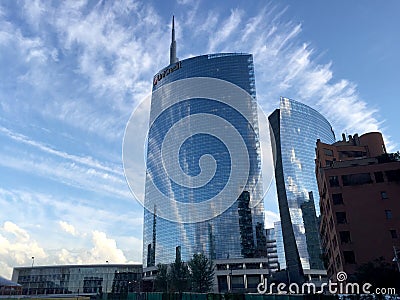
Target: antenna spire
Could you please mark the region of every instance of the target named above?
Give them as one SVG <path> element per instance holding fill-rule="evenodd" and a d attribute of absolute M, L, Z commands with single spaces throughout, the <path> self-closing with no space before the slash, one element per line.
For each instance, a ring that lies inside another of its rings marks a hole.
<path fill-rule="evenodd" d="M 172 34 L 171 38 L 170 53 L 170 64 L 176 63 L 178 60 L 178 58 L 176 56 L 176 45 L 175 34 L 174 21 L 174 17 L 173 15 L 172 22 Z"/>

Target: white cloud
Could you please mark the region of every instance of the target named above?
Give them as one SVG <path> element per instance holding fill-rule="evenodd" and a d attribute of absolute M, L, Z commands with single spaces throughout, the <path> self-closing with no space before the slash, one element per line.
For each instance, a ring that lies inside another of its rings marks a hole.
<path fill-rule="evenodd" d="M 94 246 L 91 250 L 90 253 L 93 258 L 93 260 L 98 261 L 102 260 L 106 262 L 106 260 L 112 263 L 126 263 L 126 258 L 123 252 L 118 248 L 115 240 L 108 238 L 104 232 L 96 231 L 92 231 L 92 239 Z"/>
<path fill-rule="evenodd" d="M 193 2 L 193 0 L 176 0 L 178 4 L 183 5 L 189 4 Z"/>
<path fill-rule="evenodd" d="M 58 223 L 61 228 L 61 229 L 70 234 L 74 236 L 78 235 L 77 234 L 77 233 L 74 226 L 64 221 L 59 221 Z"/>
<path fill-rule="evenodd" d="M 271 12 L 279 15 L 275 7 L 270 10 L 262 10 L 255 16 L 247 21 L 244 32 L 236 31 L 230 39 L 238 51 L 248 52 L 249 47 L 254 56 L 257 86 L 258 99 L 265 110 L 267 114 L 278 107 L 279 96 L 286 96 L 304 103 L 321 112 L 332 124 L 337 136 L 346 131 L 351 134 L 356 132 L 360 134 L 370 131 L 383 131 L 382 122 L 377 119 L 378 108 L 369 106 L 360 96 L 355 84 L 346 79 L 335 79 L 332 69 L 334 62 L 320 63 L 313 58 L 318 51 L 311 47 L 308 43 L 301 40 L 302 24 L 282 23 L 280 19 L 269 20 L 271 16 Z M 390 137 L 384 136 L 389 148 L 394 149 Z M 247 40 L 236 38 L 240 34 Z M 257 24 L 256 32 L 252 29 Z"/>
<path fill-rule="evenodd" d="M 280 219 L 280 217 L 278 213 L 271 211 L 267 210 L 264 212 L 265 220 L 265 228 L 274 228 L 274 222 L 279 221 Z"/>
<path fill-rule="evenodd" d="M 241 40 L 244 42 L 247 42 L 250 35 L 255 33 L 256 31 L 258 34 L 258 29 L 260 26 L 261 22 L 264 22 L 265 20 L 266 7 L 264 7 L 262 11 L 256 16 L 249 19 L 244 28 L 244 32 L 243 32 Z"/>
<path fill-rule="evenodd" d="M 206 33 L 212 32 L 216 27 L 218 23 L 219 19 L 219 14 L 215 11 L 210 10 L 205 18 L 204 22 L 199 22 L 198 16 L 194 16 L 191 23 L 189 24 L 193 31 L 193 35 L 198 35 L 205 32 Z M 178 46 L 181 46 L 184 41 L 178 40 Z M 178 50 L 182 49 L 178 47 Z"/>
<path fill-rule="evenodd" d="M 232 12 L 231 13 L 228 19 L 224 20 L 222 25 L 218 28 L 222 28 L 221 29 L 216 31 L 210 38 L 209 42 L 208 51 L 210 53 L 216 52 L 217 48 L 223 43 L 233 34 L 240 24 L 243 13 L 241 10 L 235 9 L 230 11 Z"/>
<path fill-rule="evenodd" d="M 95 230 L 80 237 L 91 245 L 90 250 L 70 248 L 61 248 L 50 250 L 44 250 L 36 240 L 32 239 L 27 231 L 11 221 L 6 221 L 0 231 L 0 275 L 11 279 L 12 268 L 18 266 L 27 266 L 33 263 L 32 256 L 36 265 L 71 264 L 105 263 L 107 260 L 111 263 L 129 263 L 123 251 L 118 247 L 115 239 L 108 237 L 105 232 Z M 141 249 L 141 240 L 131 240 L 132 246 L 136 249 Z M 140 261 L 140 256 L 136 253 L 129 262 L 131 263 Z M 67 229 L 71 231 L 71 225 L 64 222 L 63 226 L 67 225 Z M 7 235 L 12 232 L 12 235 Z"/>
<path fill-rule="evenodd" d="M 12 267 L 24 264 L 32 263 L 32 257 L 40 259 L 46 258 L 47 256 L 43 248 L 35 241 L 31 239 L 27 231 L 11 221 L 6 221 L 0 231 L 0 240 L 1 244 L 0 251 L 0 260 L 4 266 L 4 268 L 0 268 L 0 275 L 4 276 L 7 278 L 11 278 L 10 272 Z"/>
<path fill-rule="evenodd" d="M 118 176 L 76 164 L 72 162 L 62 162 L 38 156 L 32 154 L 25 159 L 23 154 L 18 159 L 16 156 L 3 153 L 2 156 L 3 158 L 0 162 L 0 166 L 6 167 L 25 172 L 41 176 L 56 181 L 65 185 L 105 195 L 112 196 L 129 201 L 134 199 L 122 175 Z"/>
<path fill-rule="evenodd" d="M 120 238 L 130 247 L 125 247 L 126 250 L 122 251 L 117 245 L 116 240 L 108 237 L 104 232 L 94 231 L 87 235 L 87 238 L 91 237 L 92 244 L 92 248 L 87 250 L 83 249 L 66 249 L 64 248 L 52 251 L 52 255 L 56 261 L 62 264 L 103 264 L 107 261 L 110 263 L 141 263 L 142 241 L 136 238 Z M 129 253 L 131 259 L 126 259 L 125 253 Z"/>
<path fill-rule="evenodd" d="M 19 240 L 24 241 L 28 241 L 30 237 L 26 231 L 20 228 L 15 224 L 9 221 L 6 221 L 4 224 L 3 229 L 7 232 L 11 233 Z"/>
<path fill-rule="evenodd" d="M 57 256 L 57 260 L 62 264 L 67 264 L 65 265 L 72 264 L 79 264 L 83 263 L 79 260 L 79 258 L 74 257 L 73 253 L 72 253 L 66 249 L 62 248 L 64 249 L 59 250 Z"/>
<path fill-rule="evenodd" d="M 156 12 L 151 6 L 147 5 L 129 7 L 122 11 L 127 11 L 130 21 L 130 28 L 121 22 L 121 9 L 117 2 L 104 3 L 103 9 L 93 9 L 87 15 L 82 14 L 80 8 L 71 7 L 69 3 L 65 3 L 61 9 L 57 10 L 57 17 L 54 24 L 62 41 L 67 49 L 76 45 L 82 48 L 82 54 L 79 58 L 79 71 L 83 74 L 89 76 L 93 91 L 100 93 L 110 91 L 119 98 L 127 92 L 135 92 L 141 84 L 142 76 L 147 73 L 147 78 L 151 78 L 152 73 L 148 71 L 155 71 L 159 51 L 163 51 L 158 46 L 161 40 L 167 41 L 169 35 L 165 35 L 161 25 L 161 21 Z M 124 110 L 127 108 L 125 104 L 121 103 L 121 99 L 111 99 Z"/>
<path fill-rule="evenodd" d="M 30 1 L 24 3 L 24 8 L 25 14 L 30 24 L 36 28 L 38 28 L 41 21 L 42 16 L 45 12 L 45 8 L 41 0 L 28 0 Z"/>
<path fill-rule="evenodd" d="M 40 226 L 35 231 L 37 236 L 46 236 L 58 234 L 59 220 L 68 220 L 68 224 L 73 224 L 73 228 L 79 228 L 79 236 L 81 236 L 86 232 L 90 232 L 92 228 L 102 231 L 109 231 L 114 230 L 120 234 L 125 232 L 120 226 L 122 223 L 126 225 L 130 234 L 134 236 L 141 235 L 141 227 L 143 220 L 143 213 L 140 206 L 134 202 L 129 206 L 133 210 L 126 210 L 126 202 L 121 202 L 115 201 L 106 204 L 98 202 L 94 203 L 91 199 L 78 198 L 40 193 L 34 191 L 14 190 L 7 190 L 0 188 L 0 203 L 3 215 L 9 217 L 14 216 L 15 222 L 19 224 L 23 223 L 25 227 L 35 229 L 35 225 Z M 47 245 L 54 247 L 51 241 L 47 241 Z M 49 224 L 56 223 L 57 227 Z M 51 210 L 51 217 L 47 214 Z M 22 231 L 19 236 L 24 236 Z M 29 206 L 29 210 L 25 209 Z"/>
<path fill-rule="evenodd" d="M 85 157 L 69 154 L 65 152 L 54 149 L 39 142 L 33 140 L 28 137 L 18 133 L 12 131 L 0 125 L 0 132 L 4 134 L 13 140 L 27 144 L 43 151 L 47 154 L 51 154 L 57 156 L 61 158 L 67 159 L 75 163 L 79 163 L 84 165 L 88 167 L 94 168 L 113 173 L 119 175 L 123 175 L 121 170 L 114 166 L 106 166 L 105 164 L 98 161 L 89 156 Z"/>

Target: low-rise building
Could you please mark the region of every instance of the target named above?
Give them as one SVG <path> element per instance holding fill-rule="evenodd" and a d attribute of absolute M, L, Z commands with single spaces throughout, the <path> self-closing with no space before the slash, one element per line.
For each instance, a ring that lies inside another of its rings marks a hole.
<path fill-rule="evenodd" d="M 22 287 L 21 285 L 17 283 L 0 276 L 0 296 L 8 295 L 6 296 L 15 295 L 21 295 L 22 293 Z"/>
<path fill-rule="evenodd" d="M 87 296 L 105 293 L 123 294 L 129 292 L 139 292 L 141 288 L 142 269 L 142 265 L 138 264 L 101 264 L 99 265 L 69 265 L 47 266 L 21 267 L 15 267 L 13 271 L 12 281 L 16 282 L 22 286 L 22 294 L 27 295 L 56 295 Z"/>

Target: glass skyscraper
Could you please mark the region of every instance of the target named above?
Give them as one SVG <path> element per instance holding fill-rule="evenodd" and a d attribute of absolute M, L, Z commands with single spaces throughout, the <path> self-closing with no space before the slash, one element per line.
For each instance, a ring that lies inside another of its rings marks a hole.
<path fill-rule="evenodd" d="M 274 237 L 276 241 L 277 251 L 278 260 L 280 269 L 286 269 L 286 262 L 284 249 L 284 245 L 282 232 L 281 223 L 280 221 L 276 221 L 275 223 L 274 221 Z"/>
<path fill-rule="evenodd" d="M 224 53 L 199 56 L 179 61 L 176 57 L 175 41 L 173 31 L 170 65 L 163 69 L 154 76 L 147 149 L 146 184 L 144 206 L 143 267 L 155 266 L 159 263 L 169 263 L 174 262 L 177 246 L 184 261 L 190 260 L 195 253 L 201 252 L 212 259 L 256 257 L 260 246 L 265 239 L 258 234 L 264 223 L 263 214 L 261 164 L 253 60 L 251 54 Z M 236 172 L 237 176 L 245 178 L 241 183 L 232 176 Z M 237 155 L 246 157 L 248 164 L 242 159 L 237 159 Z M 228 187 L 236 193 L 223 193 Z"/>
<path fill-rule="evenodd" d="M 323 263 L 321 259 L 321 248 L 318 230 L 319 202 L 319 195 L 315 172 L 315 149 L 317 139 L 330 144 L 335 141 L 334 133 L 330 124 L 320 113 L 304 104 L 287 98 L 282 97 L 280 101 L 280 108 L 274 111 L 269 117 L 272 148 L 275 165 L 275 176 L 277 188 L 279 206 L 287 269 L 292 280 L 297 280 L 302 274 L 304 269 L 324 269 Z"/>

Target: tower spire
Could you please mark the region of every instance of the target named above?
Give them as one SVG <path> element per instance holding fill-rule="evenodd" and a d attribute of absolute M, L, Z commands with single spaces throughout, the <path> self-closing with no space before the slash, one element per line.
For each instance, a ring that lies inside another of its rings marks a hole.
<path fill-rule="evenodd" d="M 170 48 L 170 64 L 175 63 L 179 60 L 178 59 L 176 56 L 176 45 L 175 34 L 174 21 L 174 17 L 173 15 L 172 22 L 172 36 Z"/>

